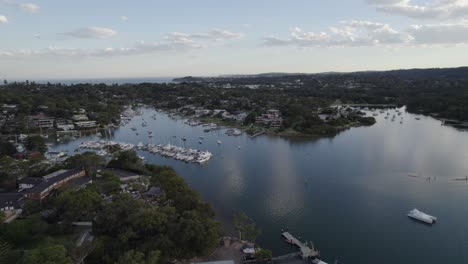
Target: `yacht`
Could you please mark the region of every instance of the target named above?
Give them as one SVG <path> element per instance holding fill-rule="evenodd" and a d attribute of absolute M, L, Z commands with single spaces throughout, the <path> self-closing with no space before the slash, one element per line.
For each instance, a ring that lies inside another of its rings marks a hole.
<path fill-rule="evenodd" d="M 410 211 L 409 211 L 407 215 L 411 218 L 414 219 L 421 221 L 425 223 L 432 224 L 436 222 L 437 220 L 437 218 L 433 216 L 427 214 L 418 210 L 419 209 L 414 209 Z"/>

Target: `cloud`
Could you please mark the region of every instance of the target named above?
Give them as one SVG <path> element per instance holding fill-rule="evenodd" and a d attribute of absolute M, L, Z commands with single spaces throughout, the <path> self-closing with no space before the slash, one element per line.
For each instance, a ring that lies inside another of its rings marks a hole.
<path fill-rule="evenodd" d="M 446 23 L 419 25 L 412 25 L 402 31 L 398 31 L 387 24 L 367 21 L 355 20 L 342 22 L 340 27 L 331 27 L 327 31 L 319 32 L 307 32 L 299 28 L 292 28 L 288 38 L 281 38 L 274 36 L 270 36 L 263 39 L 264 46 L 295 46 L 300 48 L 311 47 L 354 47 L 377 46 L 422 46 L 451 45 L 468 44 L 468 20 L 455 23 Z"/>
<path fill-rule="evenodd" d="M 128 17 L 126 16 L 122 16 L 121 15 L 120 20 L 125 21 L 129 20 L 128 19 Z"/>
<path fill-rule="evenodd" d="M 151 42 L 137 41 L 132 47 L 121 47 L 117 48 L 113 47 L 92 49 L 74 48 L 51 47 L 40 49 L 24 49 L 0 50 L 0 58 L 13 59 L 22 59 L 34 57 L 45 58 L 51 58 L 55 59 L 59 58 L 70 59 L 95 57 L 99 58 L 141 55 L 159 53 L 176 53 L 202 49 L 210 46 L 212 41 L 233 39 L 241 37 L 241 33 L 234 33 L 224 30 L 214 30 L 207 33 L 197 34 L 191 34 L 176 32 L 166 34 L 161 42 Z M 77 35 L 75 31 L 73 35 L 87 36 L 90 34 L 83 34 L 80 30 Z"/>
<path fill-rule="evenodd" d="M 297 27 L 290 30 L 290 34 L 288 38 L 280 38 L 273 36 L 271 36 L 264 38 L 264 45 L 269 46 L 280 46 L 291 45 L 299 47 L 347 47 L 384 45 L 401 44 L 411 41 L 411 37 L 409 34 L 397 31 L 387 24 L 357 20 L 353 20 L 351 21 L 343 21 L 339 27 L 330 27 L 327 31 L 319 32 L 307 32 Z"/>
<path fill-rule="evenodd" d="M 109 28 L 95 27 L 88 27 L 86 28 L 82 28 L 74 30 L 69 32 L 62 33 L 60 34 L 65 35 L 76 38 L 97 39 L 103 39 L 112 37 L 116 35 L 117 35 L 117 31 L 114 30 Z"/>
<path fill-rule="evenodd" d="M 37 5 L 32 3 L 19 3 L 19 7 L 22 9 L 31 13 L 35 13 L 39 12 L 40 8 L 41 7 Z"/>
<path fill-rule="evenodd" d="M 375 6 L 378 11 L 420 19 L 444 19 L 448 20 L 453 19 L 468 17 L 468 0 L 433 0 L 426 4 L 415 4 L 413 0 L 365 0 L 369 4 Z"/>
<path fill-rule="evenodd" d="M 6 16 L 2 15 L 0 15 L 0 24 L 7 24 L 8 22 L 8 20 Z"/>
<path fill-rule="evenodd" d="M 40 6 L 36 4 L 32 3 L 25 3 L 19 2 L 15 0 L 0 0 L 0 4 L 5 4 L 9 5 L 14 6 L 21 9 L 22 10 L 32 13 L 38 13 L 40 10 Z"/>
<path fill-rule="evenodd" d="M 421 25 L 414 25 L 410 27 L 409 32 L 413 37 L 415 43 L 420 44 L 426 45 L 451 44 L 468 44 L 468 22 L 461 22 L 463 23 L 445 24 Z"/>
<path fill-rule="evenodd" d="M 243 33 L 234 32 L 226 30 L 214 29 L 206 33 L 202 33 L 188 34 L 176 32 L 172 33 L 171 34 L 180 38 L 184 38 L 193 40 L 194 39 L 212 40 L 217 41 L 231 40 L 235 39 L 239 39 L 244 37 Z"/>

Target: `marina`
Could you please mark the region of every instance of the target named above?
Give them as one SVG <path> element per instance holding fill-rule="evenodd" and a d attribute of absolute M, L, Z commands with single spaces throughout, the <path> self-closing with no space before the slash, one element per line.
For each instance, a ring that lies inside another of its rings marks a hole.
<path fill-rule="evenodd" d="M 211 159 L 212 155 L 209 151 L 203 151 L 194 149 L 178 147 L 170 144 L 162 145 L 156 145 L 150 144 L 144 145 L 140 143 L 136 145 L 122 142 L 108 141 L 85 141 L 80 144 L 79 148 L 86 149 L 95 150 L 98 155 L 105 156 L 112 156 L 111 150 L 117 147 L 117 151 L 124 151 L 136 149 L 147 151 L 153 154 L 160 154 L 161 156 L 173 158 L 177 160 L 188 162 L 205 163 Z"/>

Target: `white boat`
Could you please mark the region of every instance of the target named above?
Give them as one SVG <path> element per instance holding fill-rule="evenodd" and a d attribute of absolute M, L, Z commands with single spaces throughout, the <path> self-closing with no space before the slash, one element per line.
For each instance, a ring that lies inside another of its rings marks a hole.
<path fill-rule="evenodd" d="M 219 140 L 218 139 L 217 144 L 221 145 L 223 143 Z"/>
<path fill-rule="evenodd" d="M 426 223 L 431 224 L 435 223 L 437 220 L 437 218 L 433 216 L 427 214 L 418 210 L 419 209 L 414 209 L 408 212 L 408 217 L 421 221 Z"/>

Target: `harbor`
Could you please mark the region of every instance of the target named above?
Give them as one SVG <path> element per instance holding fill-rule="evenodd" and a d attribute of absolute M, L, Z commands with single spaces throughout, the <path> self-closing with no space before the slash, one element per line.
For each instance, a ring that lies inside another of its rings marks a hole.
<path fill-rule="evenodd" d="M 204 125 L 192 126 L 186 124 L 184 119 L 173 119 L 165 113 L 147 108 L 142 110 L 142 115 L 133 117 L 126 125 L 112 130 L 101 138 L 92 133 L 73 140 L 64 140 L 51 146 L 50 151 L 72 153 L 84 141 L 111 141 L 132 144 L 139 155 L 144 157 L 147 163 L 171 166 L 215 208 L 217 216 L 225 227 L 229 236 L 233 212 L 243 211 L 251 217 L 263 231 L 256 241 L 262 247 L 272 250 L 274 256 L 287 256 L 279 263 L 304 262 L 297 254 L 301 250 L 296 246 L 289 246 L 281 236 L 281 228 L 290 227 L 289 232 L 300 241 L 313 240 L 322 261 L 332 264 L 335 259 L 341 259 L 342 263 L 381 264 L 399 263 L 402 256 L 409 263 L 423 263 L 434 264 L 449 260 L 453 263 L 461 263 L 468 258 L 468 254 L 463 245 L 468 241 L 456 230 L 467 227 L 464 220 L 468 215 L 459 210 L 462 201 L 467 200 L 466 181 L 456 181 L 452 179 L 466 178 L 467 165 L 459 157 L 468 157 L 468 134 L 441 124 L 439 120 L 426 117 L 416 120 L 419 116 L 403 112 L 404 125 L 390 121 L 393 115 L 399 116 L 395 110 L 384 110 L 391 114 L 389 119 L 385 119 L 386 113 L 379 113 L 376 124 L 371 127 L 350 129 L 331 139 L 308 140 L 300 138 L 284 138 L 262 135 L 252 139 L 246 132 L 239 136 L 227 136 L 224 129 L 204 133 Z M 208 151 L 214 155 L 203 166 L 139 149 L 139 142 L 144 147 L 170 144 L 181 148 Z M 438 217 L 440 221 L 431 226 L 410 220 L 406 214 L 414 207 Z M 448 258 L 428 257 L 427 251 L 442 249 L 451 254 Z M 147 122 L 146 128 L 141 126 L 143 117 Z M 394 251 L 403 252 L 401 256 L 395 256 Z M 425 181 L 429 176 L 437 181 Z M 152 131 L 152 139 L 146 131 Z"/>

